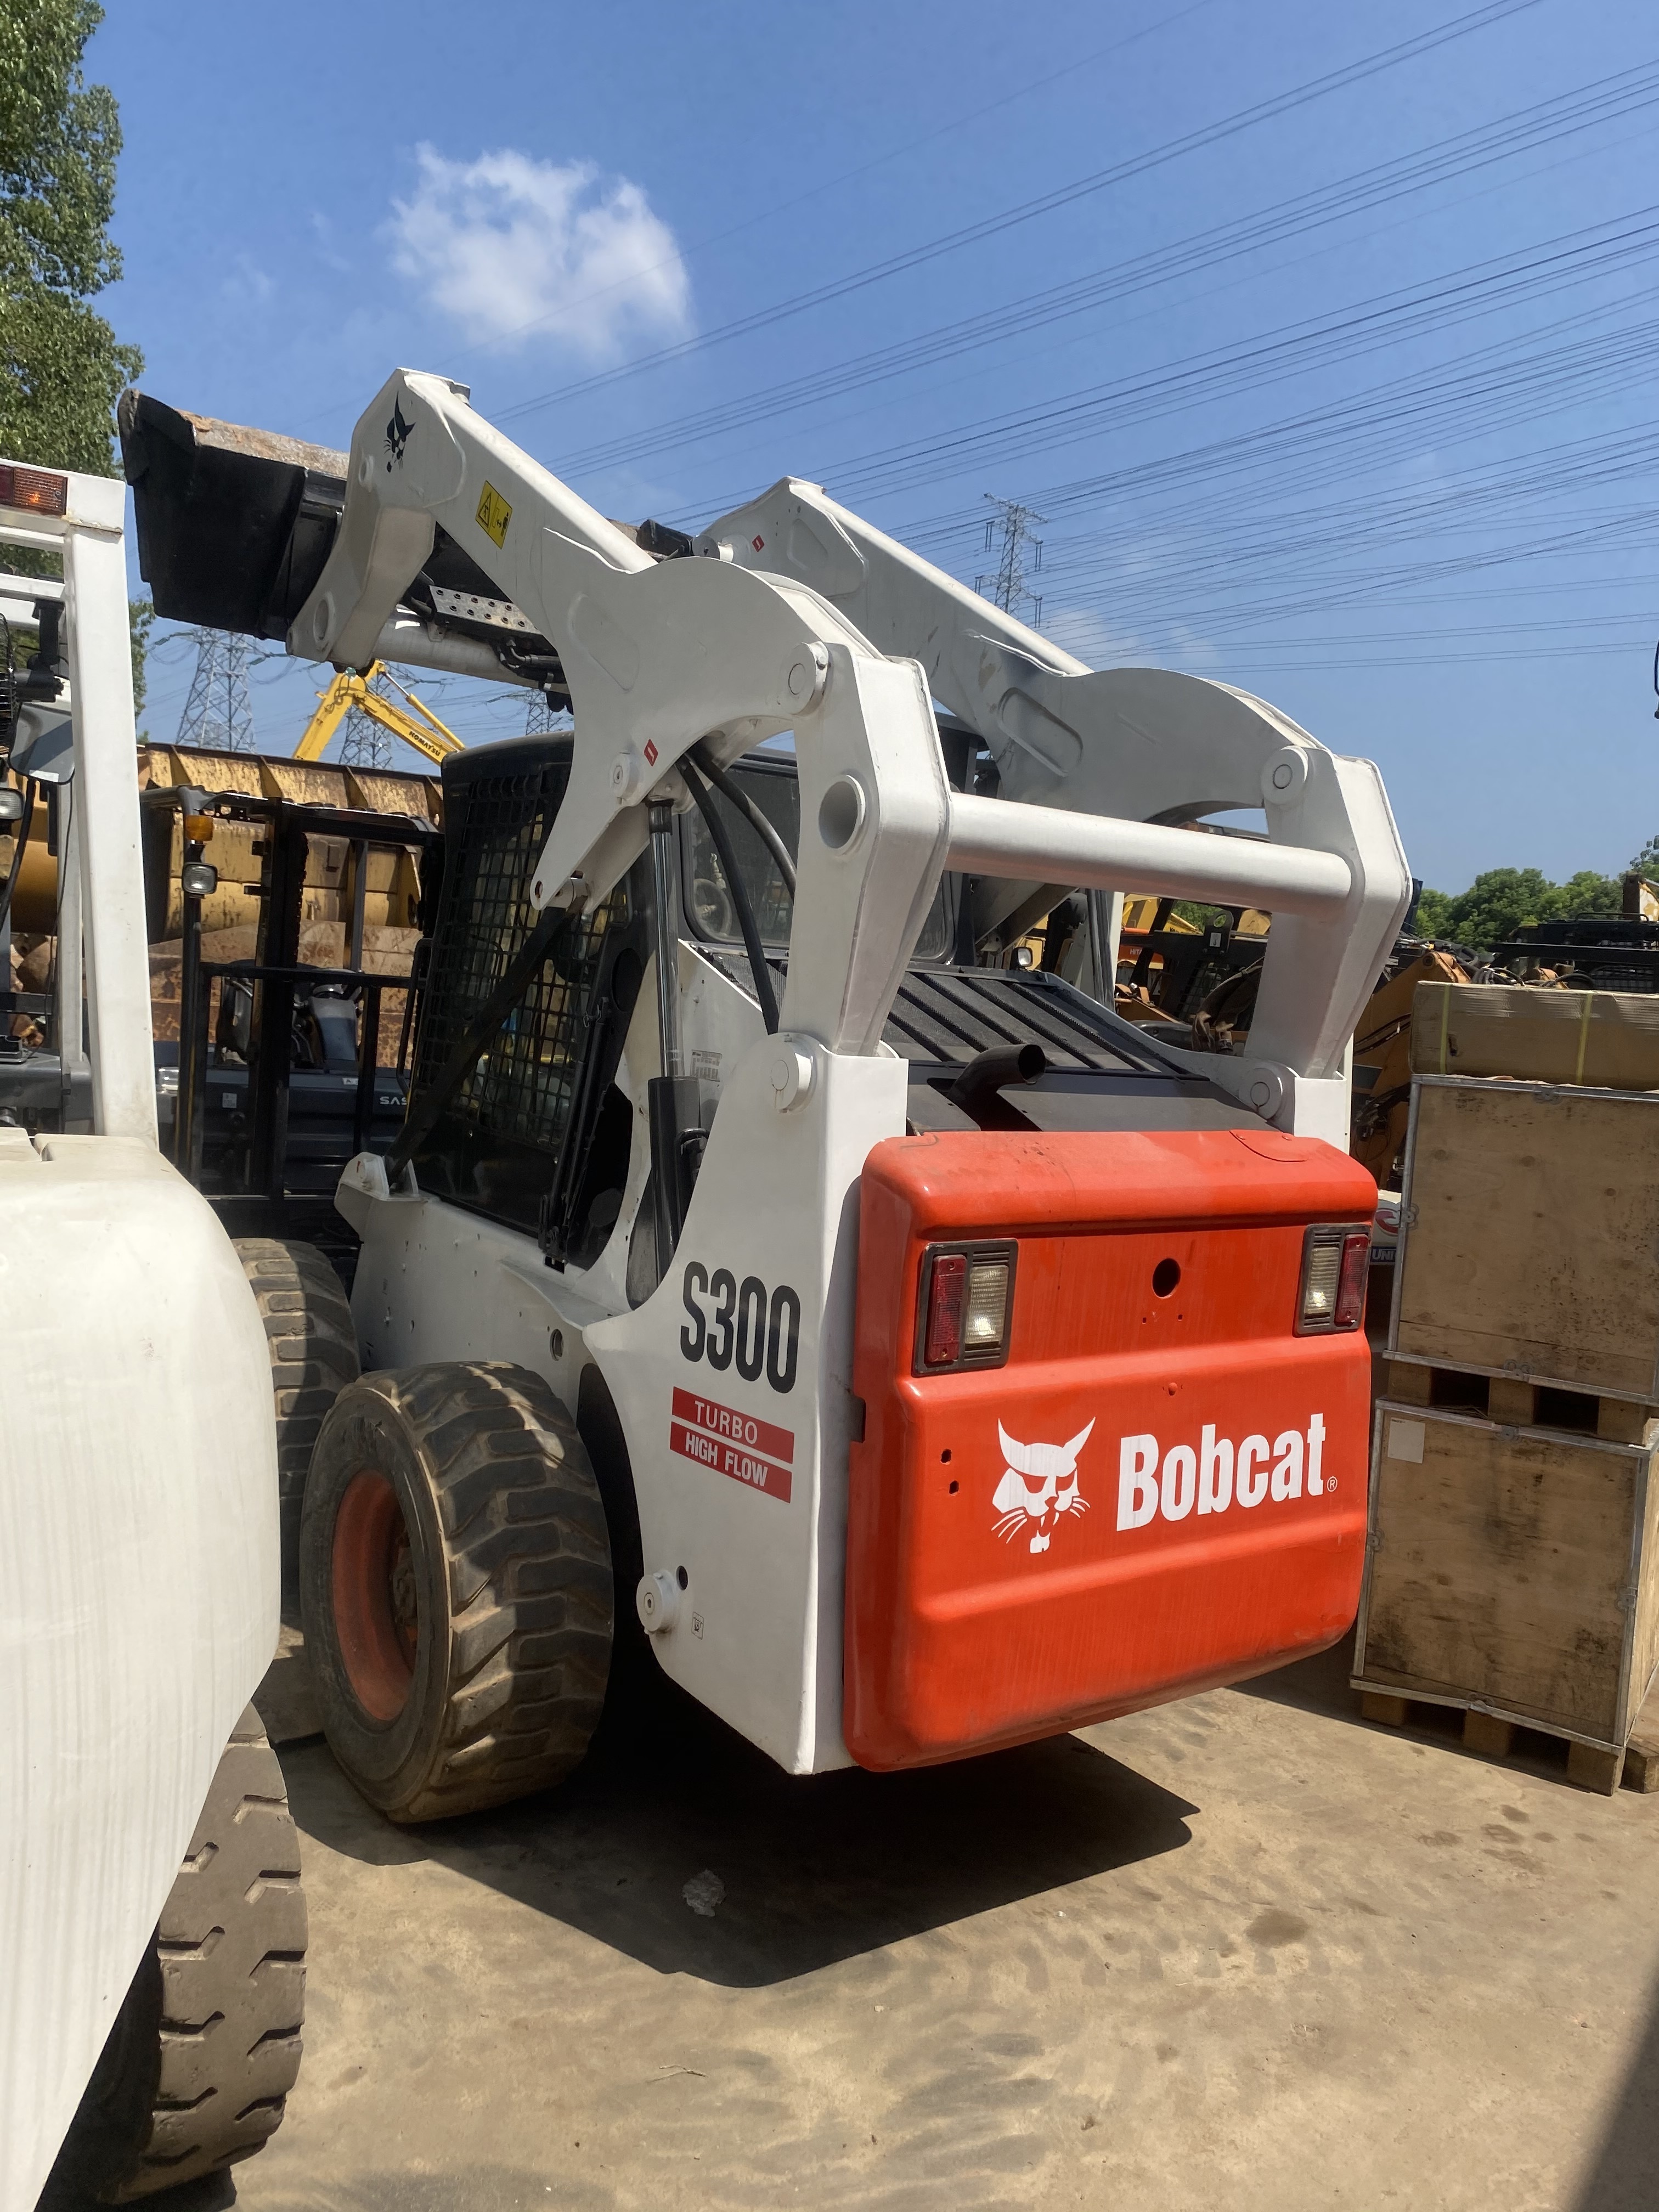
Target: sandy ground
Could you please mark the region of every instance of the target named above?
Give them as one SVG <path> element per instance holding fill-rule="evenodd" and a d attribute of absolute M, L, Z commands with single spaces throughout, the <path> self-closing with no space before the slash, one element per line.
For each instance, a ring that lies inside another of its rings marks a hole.
<path fill-rule="evenodd" d="M 851 1773 L 795 1782 L 672 1692 L 631 1741 L 610 1744 L 557 1796 L 443 1828 L 397 1832 L 362 1806 L 319 1742 L 283 1753 L 304 1848 L 313 1930 L 305 2066 L 283 2130 L 236 2178 L 243 2212 L 507 2212 L 510 2208 L 1501 2208 L 1609 2212 L 1659 2204 L 1658 1796 L 1591 1796 L 1568 1785 L 1559 1745 L 1498 1765 L 1466 1754 L 1452 1734 L 1385 1732 L 1359 1722 L 1341 1650 L 1265 1680 L 968 1765 L 895 1778 Z"/>

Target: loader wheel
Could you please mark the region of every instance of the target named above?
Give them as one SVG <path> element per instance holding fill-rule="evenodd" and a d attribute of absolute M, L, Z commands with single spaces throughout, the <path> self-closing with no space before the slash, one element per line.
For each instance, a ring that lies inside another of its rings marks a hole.
<path fill-rule="evenodd" d="M 301 1540 L 301 1601 L 306 1641 L 325 1729 L 338 1762 L 365 1798 L 395 1821 L 428 1820 L 497 1805 L 562 1781 L 580 1762 L 599 1719 L 612 1652 L 613 1599 L 610 1549 L 599 1490 L 574 1423 L 541 1378 L 507 1363 L 448 1363 L 366 1376 L 343 1390 L 321 1428 L 307 1485 Z"/>
<path fill-rule="evenodd" d="M 350 1307 L 338 1277 L 321 1251 L 307 1243 L 247 1237 L 234 1243 L 265 1326 L 272 1370 L 278 1453 L 278 1486 L 283 1586 L 286 1594 L 297 1587 L 300 1519 L 307 1468 L 322 1422 L 341 1389 L 360 1373 L 359 1357 Z"/>
<path fill-rule="evenodd" d="M 307 1924 L 297 1838 L 278 1762 L 250 1705 L 221 1759 L 182 1867 L 101 2053 L 40 2202 L 39 2212 L 76 2212 L 87 2203 L 125 2204 L 229 2166 L 259 2151 L 279 2124 L 301 2062 Z"/>

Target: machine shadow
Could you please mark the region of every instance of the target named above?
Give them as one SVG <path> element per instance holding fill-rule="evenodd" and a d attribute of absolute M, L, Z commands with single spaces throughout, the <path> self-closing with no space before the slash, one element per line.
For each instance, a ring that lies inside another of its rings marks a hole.
<path fill-rule="evenodd" d="M 794 1778 L 663 1680 L 635 1704 L 625 1725 L 606 1727 L 584 1765 L 560 1791 L 444 1826 L 396 1829 L 361 1802 L 320 1741 L 283 1753 L 291 1805 L 301 1832 L 346 1855 L 380 1865 L 434 1860 L 588 1935 L 662 1973 L 683 1972 L 722 1986 L 757 1987 L 787 1980 L 947 1923 L 1176 1849 L 1190 1839 L 1186 1819 L 1198 1808 L 1070 1735 L 963 1763 L 887 1777 L 855 1770 Z M 687 1904 L 685 1886 L 707 1872 L 724 1888 L 712 1917 Z"/>
<path fill-rule="evenodd" d="M 1322 1652 L 1231 1686 L 1235 1692 L 1298 1711 L 1362 1724 L 1358 1693 L 1349 1686 L 1356 1641 L 1352 1628 L 1339 1642 Z"/>
<path fill-rule="evenodd" d="M 1573 2212 L 1650 2212 L 1659 2193 L 1654 2177 L 1659 2164 L 1659 2100 L 1655 2094 L 1655 2082 L 1659 2080 L 1659 1997 L 1656 1994 L 1640 2045 L 1631 2064 L 1621 2094 L 1608 2119 L 1597 2156 L 1577 2201 Z"/>

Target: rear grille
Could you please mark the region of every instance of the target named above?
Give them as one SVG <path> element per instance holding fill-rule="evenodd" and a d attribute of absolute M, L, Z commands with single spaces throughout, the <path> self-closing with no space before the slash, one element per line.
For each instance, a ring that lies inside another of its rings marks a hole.
<path fill-rule="evenodd" d="M 964 1066 L 986 1048 L 1034 1042 L 1042 1047 L 1051 1071 L 1168 1077 L 1182 1070 L 1161 1055 L 1131 1027 L 1058 976 L 992 969 L 939 969 L 913 968 L 902 984 L 884 1033 L 885 1042 L 905 1060 L 947 1066 Z"/>

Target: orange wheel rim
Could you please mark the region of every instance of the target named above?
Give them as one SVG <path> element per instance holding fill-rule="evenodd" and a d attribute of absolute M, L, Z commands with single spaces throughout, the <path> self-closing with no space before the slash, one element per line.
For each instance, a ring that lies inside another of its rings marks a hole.
<path fill-rule="evenodd" d="M 418 1639 L 418 1605 L 410 1537 L 395 1491 L 383 1475 L 366 1468 L 353 1477 L 340 1501 L 335 1521 L 331 1568 L 331 1596 L 336 1634 L 348 1681 L 359 1703 L 372 1719 L 394 1721 L 408 1702 Z"/>

